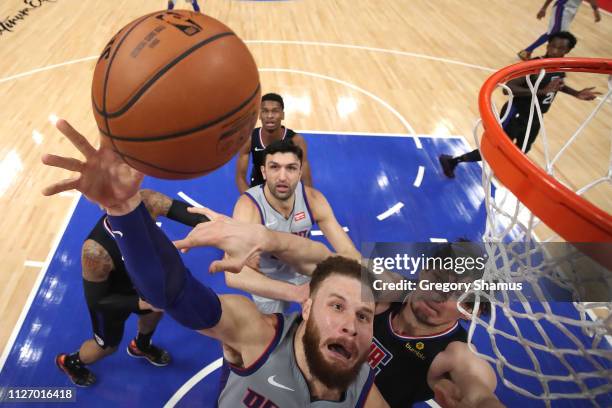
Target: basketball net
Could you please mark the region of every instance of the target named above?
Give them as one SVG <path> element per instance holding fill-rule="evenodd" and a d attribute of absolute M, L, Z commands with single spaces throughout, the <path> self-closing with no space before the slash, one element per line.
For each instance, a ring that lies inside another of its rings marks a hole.
<path fill-rule="evenodd" d="M 551 140 L 548 136 L 536 93 L 546 72 L 588 72 L 612 75 L 612 60 L 564 58 L 531 61 L 504 68 L 491 76 L 480 91 L 479 105 L 482 118 L 475 126 L 474 134 L 483 156 L 482 177 L 487 215 L 484 239 L 488 260 L 483 280 L 491 282 L 524 282 L 529 291 L 501 291 L 473 290 L 464 294 L 459 301 L 476 298 L 474 310 L 459 309 L 471 317 L 469 336 L 470 345 L 475 334 L 485 338 L 485 351 L 479 350 L 476 354 L 492 363 L 504 384 L 521 395 L 545 401 L 548 407 L 553 399 L 567 398 L 588 399 L 594 405 L 607 405 L 612 398 L 612 321 L 610 297 L 610 252 L 597 250 L 597 245 L 612 245 L 612 222 L 609 189 L 612 185 L 612 137 L 611 122 L 612 76 L 607 78 L 608 91 L 595 101 L 586 102 L 571 98 L 571 102 L 594 108 L 566 141 L 559 145 L 559 139 Z M 524 76 L 532 93 L 527 135 L 535 119 L 542 124 L 537 141 L 540 166 L 523 154 L 528 136 L 520 151 L 504 132 L 501 124 L 510 113 L 513 95 L 506 81 Z M 585 132 L 594 121 L 607 123 L 606 133 L 596 135 L 602 145 L 607 145 L 607 163 L 598 163 L 602 174 L 591 174 L 588 182 L 564 179 L 558 166 L 568 153 L 586 141 Z M 504 90 L 509 105 L 502 118 L 492 95 L 497 88 L 496 97 L 501 97 L 500 87 Z M 569 300 L 562 304 L 551 297 L 552 286 L 559 287 Z M 584 197 L 603 191 L 604 201 L 601 209 Z M 491 302 L 490 316 L 478 316 L 479 304 L 483 302 Z M 590 244 L 579 245 L 547 244 L 559 241 Z M 476 135 L 482 124 L 484 133 L 480 144 Z M 603 293 L 598 296 L 592 294 L 598 290 Z"/>

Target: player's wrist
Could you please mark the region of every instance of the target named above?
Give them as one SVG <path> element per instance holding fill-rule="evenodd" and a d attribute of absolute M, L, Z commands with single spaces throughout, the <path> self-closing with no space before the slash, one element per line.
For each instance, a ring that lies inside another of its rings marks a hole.
<path fill-rule="evenodd" d="M 120 203 L 115 205 L 104 208 L 108 215 L 115 216 L 120 216 L 128 214 L 133 211 L 139 206 L 142 201 L 141 195 L 137 192 L 135 195 Z"/>

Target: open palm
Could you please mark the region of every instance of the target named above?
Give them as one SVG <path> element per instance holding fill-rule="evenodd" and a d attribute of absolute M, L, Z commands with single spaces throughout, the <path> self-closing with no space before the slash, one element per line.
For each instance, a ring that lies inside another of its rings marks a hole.
<path fill-rule="evenodd" d="M 65 157 L 48 154 L 43 155 L 42 162 L 47 165 L 81 173 L 75 177 L 63 180 L 48 186 L 43 190 L 43 194 L 47 196 L 74 189 L 80 191 L 90 200 L 108 209 L 118 206 L 137 195 L 143 174 L 127 165 L 118 154 L 111 149 L 106 147 L 96 149 L 78 132 L 65 120 L 59 120 L 56 126 L 85 157 L 85 162 L 71 157 Z"/>

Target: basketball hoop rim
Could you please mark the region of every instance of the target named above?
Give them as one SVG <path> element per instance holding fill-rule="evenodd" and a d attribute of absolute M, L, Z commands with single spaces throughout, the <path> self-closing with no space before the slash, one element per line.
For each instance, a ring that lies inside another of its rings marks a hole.
<path fill-rule="evenodd" d="M 530 160 L 506 135 L 492 110 L 492 95 L 498 84 L 503 83 L 515 78 L 537 73 L 543 68 L 555 72 L 585 72 L 601 74 L 612 74 L 612 60 L 597 58 L 557 58 L 555 59 L 542 59 L 523 62 L 506 67 L 492 74 L 485 82 L 480 91 L 479 98 L 479 107 L 484 129 L 480 147 L 482 154 L 498 179 L 538 217 L 568 242 L 612 242 L 612 216 L 573 192 L 544 171 L 541 167 Z"/>

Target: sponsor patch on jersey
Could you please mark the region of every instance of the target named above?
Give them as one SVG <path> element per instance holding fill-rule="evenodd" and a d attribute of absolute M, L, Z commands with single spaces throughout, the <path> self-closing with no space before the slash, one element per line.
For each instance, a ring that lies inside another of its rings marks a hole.
<path fill-rule="evenodd" d="M 305 219 L 306 216 L 304 211 L 295 214 L 294 219 L 295 221 L 299 221 L 300 220 Z"/>

